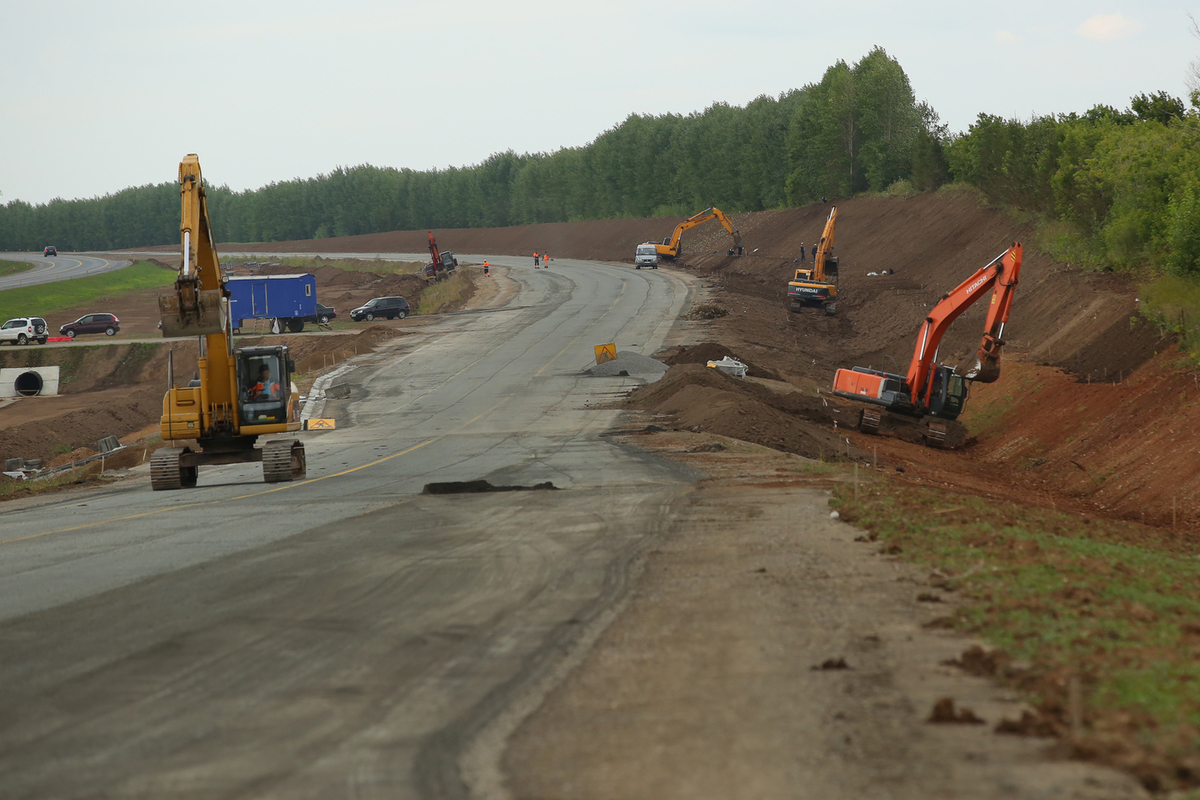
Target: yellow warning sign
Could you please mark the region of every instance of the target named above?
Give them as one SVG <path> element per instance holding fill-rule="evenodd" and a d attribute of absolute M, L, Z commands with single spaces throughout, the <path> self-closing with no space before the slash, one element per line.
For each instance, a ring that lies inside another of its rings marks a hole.
<path fill-rule="evenodd" d="M 599 345 L 594 347 L 596 361 L 597 365 L 602 364 L 609 361 L 613 361 L 617 360 L 617 356 L 614 342 L 609 344 Z"/>
<path fill-rule="evenodd" d="M 313 418 L 305 421 L 305 430 L 333 430 L 336 426 L 335 420 L 330 418 Z"/>

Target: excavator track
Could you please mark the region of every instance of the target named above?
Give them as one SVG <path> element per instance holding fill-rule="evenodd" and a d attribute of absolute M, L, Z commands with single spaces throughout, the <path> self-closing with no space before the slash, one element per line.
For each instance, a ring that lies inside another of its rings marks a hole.
<path fill-rule="evenodd" d="M 880 410 L 872 408 L 867 408 L 862 411 L 859 428 L 862 432 L 869 433 L 877 433 L 881 424 L 882 414 Z"/>
<path fill-rule="evenodd" d="M 926 430 L 924 434 L 925 444 L 930 447 L 937 448 L 942 448 L 946 447 L 947 426 L 945 422 L 931 421 L 926 424 Z"/>
<path fill-rule="evenodd" d="M 278 440 L 267 442 L 262 449 L 262 460 L 264 481 L 270 483 L 303 480 L 306 475 L 306 459 L 303 443 L 297 440 Z"/>
<path fill-rule="evenodd" d="M 196 487 L 198 467 L 192 466 L 184 466 L 182 462 L 185 454 L 190 452 L 189 448 L 179 447 L 169 447 L 156 450 L 151 458 L 151 484 L 153 490 L 165 490 Z"/>

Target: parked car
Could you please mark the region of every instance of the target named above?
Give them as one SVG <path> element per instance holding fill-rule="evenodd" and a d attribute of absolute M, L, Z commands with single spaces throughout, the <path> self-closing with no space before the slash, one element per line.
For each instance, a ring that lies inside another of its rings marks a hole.
<path fill-rule="evenodd" d="M 80 334 L 102 333 L 111 336 L 120 331 L 120 325 L 119 320 L 115 315 L 107 313 L 95 313 L 86 315 L 73 322 L 60 326 L 60 334 L 72 338 Z"/>
<path fill-rule="evenodd" d="M 316 313 L 305 321 L 311 321 L 320 324 L 328 324 L 332 319 L 336 318 L 337 314 L 335 308 L 324 305 L 318 302 L 316 305 Z"/>
<path fill-rule="evenodd" d="M 352 310 L 349 314 L 354 321 L 371 321 L 378 317 L 384 317 L 389 320 L 398 318 L 403 319 L 410 313 L 410 305 L 404 297 L 396 296 L 373 298 L 362 306 Z"/>
<path fill-rule="evenodd" d="M 54 246 L 48 246 L 44 248 L 44 257 L 53 256 L 58 256 L 57 248 Z"/>
<path fill-rule="evenodd" d="M 43 318 L 37 317 L 12 318 L 0 326 L 0 344 L 5 342 L 15 345 L 25 345 L 33 341 L 43 345 L 48 341 L 47 324 Z"/>

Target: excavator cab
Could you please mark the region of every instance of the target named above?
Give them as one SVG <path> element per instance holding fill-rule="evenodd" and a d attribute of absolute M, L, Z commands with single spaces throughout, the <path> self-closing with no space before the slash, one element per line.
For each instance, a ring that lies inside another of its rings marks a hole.
<path fill-rule="evenodd" d="M 289 358 L 286 346 L 241 348 L 236 353 L 239 413 L 243 432 L 253 432 L 253 426 L 286 424 L 290 420 L 291 388 L 291 374 L 294 370 L 294 362 Z"/>
<path fill-rule="evenodd" d="M 928 395 L 929 402 L 926 413 L 935 417 L 952 420 L 957 418 L 965 406 L 969 385 L 969 381 L 956 374 L 953 368 L 945 365 L 938 365 L 929 372 L 930 385 Z"/>

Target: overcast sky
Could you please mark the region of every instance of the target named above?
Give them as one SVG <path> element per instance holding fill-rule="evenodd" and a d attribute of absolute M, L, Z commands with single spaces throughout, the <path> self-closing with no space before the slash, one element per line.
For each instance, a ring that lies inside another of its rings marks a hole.
<path fill-rule="evenodd" d="M 1200 51 L 1187 14 L 1200 18 L 1200 2 L 996 0 L 990 3 L 871 0 L 685 0 L 578 2 L 571 0 L 399 0 L 248 0 L 183 3 L 130 0 L 0 0 L 0 203 L 100 196 L 132 186 L 175 181 L 181 156 L 198 153 L 208 182 L 242 190 L 365 163 L 418 170 L 477 164 L 495 152 L 547 152 L 588 143 L 632 114 L 692 113 L 719 101 L 735 105 L 816 82 L 837 59 L 855 63 L 878 44 L 906 70 L 917 98 L 930 103 L 953 132 L 964 132 L 980 112 L 1014 118 L 1085 110 L 1102 103 L 1125 109 L 1134 94 L 1163 91 L 1186 100 L 1185 73 Z"/>

